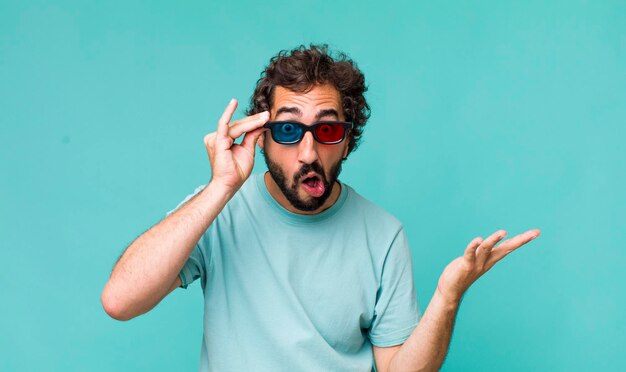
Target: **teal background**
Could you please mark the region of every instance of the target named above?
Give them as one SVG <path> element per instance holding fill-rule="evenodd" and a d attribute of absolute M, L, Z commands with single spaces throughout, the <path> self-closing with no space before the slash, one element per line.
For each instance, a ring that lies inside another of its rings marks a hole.
<path fill-rule="evenodd" d="M 542 236 L 502 261 L 472 287 L 462 303 L 444 370 L 509 371 L 548 370 L 615 370 L 623 368 L 626 336 L 624 287 L 625 237 L 626 3 L 619 1 L 522 1 L 365 2 L 342 1 L 154 2 L 1 1 L 0 8 L 0 371 L 138 371 L 194 370 L 198 367 L 202 330 L 202 296 L 199 284 L 175 292 L 150 313 L 128 322 L 113 321 L 102 310 L 99 297 L 114 262 L 126 246 L 211 176 L 202 138 L 211 131 L 231 96 L 240 99 L 240 118 L 262 69 L 276 52 L 310 42 L 325 42 L 353 57 L 366 75 L 372 112 L 361 147 L 347 160 L 341 179 L 404 222 L 412 248 L 418 299 L 423 312 L 445 265 L 460 254 L 474 236 L 486 236 L 502 227 L 512 235 L 540 227 Z"/>

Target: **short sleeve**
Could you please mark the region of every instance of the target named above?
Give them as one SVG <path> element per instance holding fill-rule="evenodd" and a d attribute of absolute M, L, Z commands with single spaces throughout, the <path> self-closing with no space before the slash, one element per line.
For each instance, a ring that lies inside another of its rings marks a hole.
<path fill-rule="evenodd" d="M 184 200 L 177 205 L 174 209 L 169 211 L 166 213 L 166 217 L 173 213 L 181 207 L 192 198 L 206 187 L 206 185 L 201 185 L 197 187 L 196 188 L 193 193 L 186 196 Z"/>
<path fill-rule="evenodd" d="M 180 287 L 186 289 L 188 285 L 200 277 L 204 287 L 206 275 L 206 264 L 204 252 L 204 244 L 200 243 L 204 241 L 204 235 L 203 235 L 187 260 L 185 264 L 179 273 L 179 277 L 181 278 L 181 283 Z"/>
<path fill-rule="evenodd" d="M 383 264 L 380 287 L 377 294 L 373 320 L 369 330 L 369 337 L 372 344 L 381 347 L 387 347 L 404 343 L 419 322 L 420 316 L 413 279 L 412 261 L 408 242 L 404 230 L 400 229 L 390 246 Z"/>
<path fill-rule="evenodd" d="M 181 281 L 180 287 L 186 289 L 188 285 L 197 279 L 202 278 L 203 286 L 205 282 L 206 272 L 206 267 L 205 254 L 207 246 L 206 241 L 206 234 L 204 234 L 199 240 L 183 267 L 179 273 Z M 181 207 L 198 193 L 204 189 L 205 185 L 201 185 L 196 188 L 193 193 L 189 195 L 172 210 L 166 213 L 166 217 L 173 213 Z"/>

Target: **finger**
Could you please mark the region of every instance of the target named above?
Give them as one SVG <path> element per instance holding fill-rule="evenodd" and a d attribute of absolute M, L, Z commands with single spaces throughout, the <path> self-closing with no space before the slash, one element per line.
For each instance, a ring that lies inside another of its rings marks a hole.
<path fill-rule="evenodd" d="M 252 131 L 246 133 L 242 142 L 241 145 L 243 147 L 248 151 L 254 156 L 254 151 L 256 142 L 263 132 L 264 132 L 265 128 L 259 128 Z"/>
<path fill-rule="evenodd" d="M 483 241 L 481 237 L 476 237 L 469 243 L 464 252 L 464 258 L 469 262 L 474 262 L 475 260 L 475 255 L 476 249 L 480 244 Z"/>
<path fill-rule="evenodd" d="M 479 248 L 483 249 L 482 248 L 486 249 L 491 250 L 496 243 L 506 236 L 506 231 L 504 230 L 498 230 L 482 242 Z"/>
<path fill-rule="evenodd" d="M 237 122 L 229 127 L 228 135 L 232 138 L 235 139 L 239 137 L 243 134 L 257 129 L 262 127 L 269 119 L 269 113 L 264 112 L 251 117 L 245 119 L 249 120 L 242 120 Z"/>
<path fill-rule="evenodd" d="M 213 133 L 207 134 L 204 138 L 204 143 L 208 153 L 209 153 L 209 157 L 213 155 L 214 145 L 216 136 L 216 132 L 211 132 Z"/>
<path fill-rule="evenodd" d="M 260 117 L 267 115 L 269 115 L 269 111 L 262 111 L 262 112 L 239 119 L 230 123 L 230 127 L 229 129 L 241 124 L 256 120 Z"/>
<path fill-rule="evenodd" d="M 505 236 L 506 236 L 506 231 L 502 230 L 499 230 L 493 234 L 483 241 L 476 250 L 476 256 L 478 265 L 483 265 L 487 260 L 487 259 L 491 253 L 493 246 Z"/>
<path fill-rule="evenodd" d="M 494 264 L 501 259 L 516 249 L 527 243 L 535 238 L 540 235 L 540 230 L 534 229 L 525 232 L 514 237 L 504 241 L 497 247 L 492 251 L 492 257 L 489 261 L 494 260 Z"/>
<path fill-rule="evenodd" d="M 214 132 L 207 134 L 204 138 L 204 142 L 206 147 L 212 147 L 216 134 L 216 132 Z"/>
<path fill-rule="evenodd" d="M 223 137 L 227 136 L 228 132 L 228 124 L 231 119 L 234 112 L 237 106 L 237 100 L 233 98 L 228 104 L 225 110 L 222 115 L 218 121 L 218 125 L 217 134 L 218 137 Z"/>

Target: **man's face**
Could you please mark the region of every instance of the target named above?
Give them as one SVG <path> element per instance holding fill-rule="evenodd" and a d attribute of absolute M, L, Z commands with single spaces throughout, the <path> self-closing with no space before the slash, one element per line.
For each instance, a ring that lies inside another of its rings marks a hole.
<path fill-rule="evenodd" d="M 314 212 L 328 208 L 325 203 L 333 193 L 338 194 L 339 189 L 335 182 L 341 170 L 341 163 L 347 155 L 349 142 L 347 137 L 339 144 L 329 145 L 319 144 L 313 137 L 312 132 L 307 132 L 299 143 L 291 145 L 282 145 L 273 141 L 269 132 L 266 132 L 259 144 L 263 148 L 266 163 L 270 172 L 271 178 L 287 200 L 296 210 L 307 212 Z M 317 85 L 307 93 L 297 93 L 279 86 L 274 90 L 274 102 L 270 112 L 270 121 L 276 121 L 295 120 L 310 125 L 317 121 L 328 120 L 344 121 L 339 92 L 331 85 Z"/>

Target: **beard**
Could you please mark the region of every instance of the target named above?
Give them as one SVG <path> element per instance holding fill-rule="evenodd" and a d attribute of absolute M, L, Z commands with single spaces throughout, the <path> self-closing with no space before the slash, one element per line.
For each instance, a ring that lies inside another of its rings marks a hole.
<path fill-rule="evenodd" d="M 328 178 L 326 177 L 326 173 L 320 164 L 316 162 L 309 164 L 304 164 L 294 175 L 291 181 L 291 187 L 287 181 L 287 176 L 277 163 L 273 162 L 265 152 L 263 152 L 266 164 L 272 178 L 291 205 L 298 210 L 307 212 L 314 211 L 321 207 L 326 201 L 332 193 L 333 186 L 337 179 L 341 171 L 343 159 L 341 159 L 331 167 Z M 324 193 L 318 197 L 309 196 L 308 201 L 300 198 L 298 192 L 300 178 L 312 171 L 316 173 L 321 177 L 321 181 L 324 186 Z"/>

